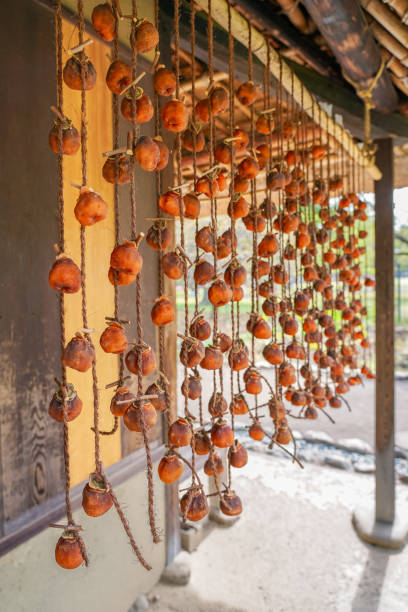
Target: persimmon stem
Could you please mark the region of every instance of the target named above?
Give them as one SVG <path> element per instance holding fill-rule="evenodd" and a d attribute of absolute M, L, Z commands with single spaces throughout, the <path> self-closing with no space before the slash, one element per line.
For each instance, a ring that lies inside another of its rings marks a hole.
<path fill-rule="evenodd" d="M 105 320 L 108 321 L 117 322 L 121 324 L 124 324 L 129 325 L 130 323 L 130 321 L 128 320 L 121 319 L 113 317 L 105 316 Z"/>
<path fill-rule="evenodd" d="M 56 115 L 61 122 L 65 122 L 66 118 L 62 114 L 54 105 L 50 106 L 51 111 Z"/>
<path fill-rule="evenodd" d="M 130 379 L 132 377 L 129 375 L 120 380 L 115 381 L 106 385 L 105 388 L 106 389 L 108 389 L 118 385 L 122 383 L 126 380 Z"/>
<path fill-rule="evenodd" d="M 116 149 L 107 151 L 102 153 L 103 158 L 104 157 L 111 157 L 120 154 L 124 153 L 130 156 L 133 154 L 132 150 L 128 147 L 122 147 Z"/>
<path fill-rule="evenodd" d="M 74 55 L 81 51 L 88 46 L 94 42 L 93 39 L 87 39 L 87 40 L 80 44 L 72 48 L 67 51 L 68 55 Z"/>
<path fill-rule="evenodd" d="M 144 71 L 141 73 L 130 83 L 120 92 L 120 95 L 124 95 L 127 91 L 138 83 L 146 74 L 146 72 Z"/>

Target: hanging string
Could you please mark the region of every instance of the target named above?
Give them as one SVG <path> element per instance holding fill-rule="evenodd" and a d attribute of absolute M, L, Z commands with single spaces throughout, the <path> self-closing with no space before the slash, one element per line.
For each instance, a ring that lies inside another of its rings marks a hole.
<path fill-rule="evenodd" d="M 213 29 L 212 6 L 212 0 L 208 0 L 208 60 L 209 86 L 208 90 L 211 91 L 214 85 L 213 44 Z M 217 277 L 217 224 L 216 201 L 214 194 L 212 177 L 210 177 L 211 222 L 214 247 L 213 255 L 214 277 Z M 214 144 L 215 140 L 214 127 L 214 119 L 213 114 L 210 109 L 209 118 L 209 158 L 210 168 L 214 167 Z M 213 312 L 213 342 L 217 345 L 218 325 L 218 314 L 217 309 L 214 305 Z M 214 373 L 214 381 L 215 379 L 215 371 Z M 214 392 L 217 390 L 214 387 Z"/>
<path fill-rule="evenodd" d="M 153 464 L 152 460 L 149 440 L 144 415 L 143 404 L 143 400 L 138 400 L 141 428 L 146 455 L 147 471 L 148 499 L 148 508 L 149 520 L 153 541 L 154 543 L 158 543 L 160 539 L 155 520 L 154 496 L 153 475 Z M 143 346 L 144 342 L 142 319 L 142 273 L 140 270 L 136 278 L 136 316 L 137 338 L 139 347 Z M 135 167 L 133 161 L 133 170 L 130 185 L 131 217 L 131 224 L 132 240 L 137 240 L 137 216 L 136 212 L 137 208 L 136 195 Z M 136 32 L 137 14 L 136 0 L 132 0 L 132 17 L 131 36 L 132 58 L 132 80 L 136 79 L 137 67 Z M 132 145 L 134 146 L 137 135 L 137 119 L 136 88 L 132 86 L 131 91 L 132 131 Z M 139 349 L 138 358 L 137 391 L 137 398 L 143 395 L 142 351 Z"/>
<path fill-rule="evenodd" d="M 60 114 L 63 118 L 63 72 L 62 49 L 63 45 L 62 22 L 62 0 L 57 0 L 55 17 L 56 39 L 56 66 L 57 72 L 56 76 L 57 88 L 57 107 Z M 65 252 L 64 217 L 63 177 L 62 130 L 62 125 L 60 120 L 58 123 L 58 145 L 57 168 L 58 207 L 59 215 L 59 246 L 60 252 Z M 63 293 L 59 293 L 61 297 L 63 303 Z M 63 366 L 64 374 L 65 376 L 65 369 Z M 64 341 L 63 349 L 66 344 Z"/>
<path fill-rule="evenodd" d="M 118 181 L 119 169 L 119 158 L 116 154 L 114 161 L 115 182 L 113 186 L 114 202 L 115 247 L 118 246 L 120 239 L 120 214 L 119 191 Z M 119 146 L 119 96 L 112 92 L 113 139 L 113 151 L 117 150 Z M 113 46 L 113 61 L 117 61 L 119 56 L 119 15 L 116 0 L 113 3 L 115 20 Z M 120 320 L 119 309 L 119 292 L 117 280 L 117 271 L 115 270 L 113 274 L 114 284 L 114 319 Z M 124 353 L 118 354 L 119 376 L 118 387 L 123 387 L 124 365 Z M 107 431 L 100 431 L 100 435 L 111 435 L 115 434 L 119 426 L 119 417 L 114 416 L 114 423 L 111 429 Z"/>
<path fill-rule="evenodd" d="M 207 11 L 208 9 L 208 63 L 209 83 L 208 92 L 212 92 L 214 85 L 214 55 L 213 42 L 214 44 L 212 5 L 212 0 L 208 0 Z M 213 187 L 214 181 L 212 175 L 210 175 L 210 197 L 211 205 L 210 209 L 211 213 L 211 223 L 214 248 L 213 253 L 214 279 L 217 277 L 217 262 L 218 258 L 217 239 L 217 230 L 218 226 L 217 217 L 217 203 Z M 209 158 L 210 168 L 214 168 L 215 121 L 213 113 L 210 104 L 209 113 Z M 217 495 L 220 497 L 221 493 L 219 485 L 219 478 L 214 459 L 215 450 L 212 441 L 210 444 L 210 460 L 214 476 L 214 483 Z M 213 344 L 218 346 L 218 311 L 216 305 L 213 308 Z M 216 370 L 213 371 L 213 396 L 216 397 L 217 389 Z M 223 397 L 223 377 L 222 366 L 219 370 L 220 392 Z M 216 417 L 212 416 L 211 420 L 214 422 Z M 234 241 L 232 236 L 232 242 Z"/>
<path fill-rule="evenodd" d="M 232 35 L 231 16 L 231 1 L 228 0 L 228 44 L 229 94 L 229 135 L 232 140 L 233 137 L 235 124 L 234 101 L 234 40 Z M 230 140 L 230 188 L 229 195 L 231 203 L 234 196 L 235 174 L 236 169 L 235 160 L 235 150 L 234 141 Z M 232 239 L 232 253 L 231 257 L 232 267 L 232 284 L 234 287 L 234 264 L 236 260 L 235 231 L 235 220 L 232 208 L 231 213 L 231 221 L 230 228 Z M 235 438 L 234 389 L 234 372 L 231 367 L 230 374 L 231 412 L 231 428 L 234 433 Z M 236 335 L 235 322 L 235 303 L 233 299 L 231 302 L 231 325 L 232 349 L 234 349 L 235 343 L 238 339 Z M 232 485 L 231 461 L 228 455 L 228 490 Z"/>
<path fill-rule="evenodd" d="M 75 538 L 78 543 L 84 563 L 88 567 L 89 561 L 84 541 L 79 534 L 79 526 L 74 522 L 70 494 L 71 481 L 70 466 L 69 433 L 67 399 L 67 377 L 66 368 L 61 359 L 61 381 L 59 385 L 62 398 L 63 434 L 63 450 L 65 481 L 64 485 L 65 493 L 65 505 L 67 520 L 67 529 Z M 55 11 L 56 70 L 56 89 L 57 109 L 63 118 L 63 74 L 62 55 L 63 43 L 62 20 L 62 0 L 57 0 Z M 58 120 L 58 144 L 57 167 L 58 210 L 59 224 L 59 253 L 63 253 L 65 249 L 64 220 L 63 167 L 63 151 L 62 122 Z M 65 319 L 65 300 L 63 291 L 59 293 L 60 350 L 62 355 L 66 342 Z"/>
<path fill-rule="evenodd" d="M 278 157 L 280 161 L 280 171 L 287 174 L 287 170 L 284 166 L 284 142 L 283 125 L 284 121 L 283 108 L 283 66 L 281 57 L 279 54 L 279 77 L 278 98 L 279 120 L 278 143 Z M 280 247 L 279 256 L 279 264 L 284 270 L 283 247 L 283 237 L 282 224 L 280 221 L 279 226 L 279 243 Z M 283 392 L 282 385 L 279 378 L 279 373 L 278 366 L 275 366 L 275 385 L 277 396 L 281 402 Z M 278 194 L 278 211 L 279 219 L 282 219 L 283 213 L 283 194 L 282 189 L 279 189 Z M 275 319 L 275 341 L 281 340 L 282 347 L 282 351 L 284 351 L 284 336 L 283 331 L 279 325 L 279 336 L 277 336 L 278 327 Z M 284 285 L 281 285 L 281 298 L 284 299 Z"/>
<path fill-rule="evenodd" d="M 191 125 L 191 129 L 193 144 L 193 183 L 196 184 L 197 178 L 197 156 L 196 145 L 197 141 L 196 120 L 195 112 L 196 100 L 196 71 L 195 48 L 196 41 L 195 20 L 195 5 L 192 1 L 190 8 L 191 51 L 191 66 L 192 70 L 191 93 L 192 110 Z M 194 281 L 194 317 L 198 316 L 198 285 L 196 281 Z M 199 419 L 200 425 L 202 428 L 204 424 L 203 411 L 202 390 L 201 389 L 198 400 L 199 404 Z M 199 262 L 199 248 L 196 244 L 195 255 L 195 261 Z M 195 221 L 195 229 L 196 235 L 199 230 L 198 217 Z M 198 369 L 196 373 L 198 376 Z"/>
<path fill-rule="evenodd" d="M 87 186 L 87 115 L 85 81 L 85 57 L 83 53 L 80 62 L 82 87 L 81 90 L 81 151 L 82 173 L 82 186 Z M 100 442 L 99 417 L 99 394 L 95 358 L 92 363 L 93 399 L 94 412 L 93 413 L 93 421 L 95 466 L 95 472 L 101 475 Z M 81 281 L 82 303 L 82 320 L 84 328 L 88 330 L 86 281 L 86 246 L 85 227 L 81 225 L 80 232 L 81 258 Z M 83 8 L 83 0 L 77 0 L 78 24 L 79 44 L 84 43 L 84 36 L 85 24 Z M 90 345 L 95 350 L 90 334 L 86 333 L 85 335 Z"/>
<path fill-rule="evenodd" d="M 151 568 L 144 559 L 131 533 L 128 522 L 121 508 L 114 492 L 103 470 L 100 455 L 99 407 L 99 396 L 98 383 L 96 369 L 96 360 L 94 359 L 92 365 L 93 394 L 94 402 L 94 424 L 93 428 L 95 445 L 95 471 L 105 483 L 110 493 L 120 519 L 134 551 L 136 555 L 146 569 L 150 570 Z M 81 97 L 81 148 L 82 170 L 82 183 L 84 187 L 87 182 L 87 126 L 85 80 L 85 70 L 84 57 L 81 60 L 81 78 L 82 82 Z M 81 225 L 81 269 L 82 279 L 81 283 L 82 295 L 82 316 L 84 329 L 88 329 L 87 314 L 86 287 L 86 252 L 85 227 Z M 85 24 L 83 6 L 83 0 L 77 0 L 79 44 L 83 43 L 84 38 Z M 85 335 L 90 345 L 94 348 L 90 335 L 87 333 Z"/>
<path fill-rule="evenodd" d="M 168 380 L 166 376 L 165 341 L 165 326 L 160 326 L 158 331 L 159 335 L 159 360 L 160 384 L 164 386 L 166 407 L 165 413 L 166 425 L 166 437 L 171 418 L 170 411 L 170 388 Z M 162 189 L 162 174 L 160 170 L 156 170 L 156 177 L 157 213 L 159 221 L 159 230 L 158 235 L 159 239 L 158 262 L 159 295 L 164 295 L 164 277 L 162 261 L 164 252 L 162 241 L 162 224 L 163 213 L 158 204 L 159 199 Z M 155 137 L 160 139 L 160 109 L 159 96 L 155 90 L 154 95 L 155 121 Z M 155 26 L 158 31 L 159 25 L 159 0 L 155 0 L 155 6 L 154 10 L 155 16 Z M 159 42 L 156 48 L 156 58 L 159 53 Z"/>
<path fill-rule="evenodd" d="M 115 155 L 115 169 L 114 196 L 115 237 L 115 247 L 118 246 L 120 239 L 120 206 L 118 178 L 119 174 L 119 157 Z M 113 119 L 113 151 L 119 147 L 119 95 L 114 93 L 112 95 Z M 113 44 L 113 60 L 117 61 L 119 57 L 119 8 L 116 1 L 114 2 L 115 12 L 115 30 Z M 114 317 L 119 320 L 119 293 L 117 279 L 117 273 L 115 270 L 114 275 Z M 118 356 L 119 366 L 119 385 L 122 386 L 124 373 L 124 355 L 123 353 Z M 118 417 L 115 417 L 114 426 L 112 432 L 113 433 L 117 430 L 119 422 Z"/>
<path fill-rule="evenodd" d="M 251 210 L 254 220 L 254 230 L 252 233 L 252 254 L 251 277 L 251 315 L 255 320 L 255 315 L 259 314 L 258 268 L 257 234 L 258 215 L 256 197 L 256 179 L 251 179 L 250 183 L 251 201 Z M 252 43 L 252 29 L 250 21 L 247 21 L 248 33 L 248 80 L 253 83 L 253 66 Z M 251 104 L 250 111 L 250 146 L 252 155 L 255 155 L 255 123 L 254 104 Z M 251 360 L 252 366 L 255 366 L 255 335 L 251 331 Z M 255 405 L 254 418 L 258 419 L 258 398 L 255 394 Z"/>
<path fill-rule="evenodd" d="M 179 0 L 175 0 L 174 5 L 174 30 L 175 52 L 176 96 L 178 100 L 180 96 L 180 34 L 179 30 L 180 18 L 180 5 Z M 184 262 L 183 280 L 184 286 L 184 336 L 189 337 L 189 316 L 188 293 L 188 271 L 187 262 Z M 181 135 L 177 131 L 176 140 L 177 177 L 178 185 L 182 185 L 182 170 L 181 147 Z M 182 250 L 186 253 L 185 234 L 185 223 L 184 204 L 182 196 L 182 191 L 180 191 L 180 196 L 181 200 L 180 207 L 180 242 Z M 192 482 L 191 486 L 194 487 L 196 483 L 195 458 L 194 436 L 192 434 L 190 443 L 192 456 L 191 462 L 193 470 L 191 470 L 192 478 Z M 184 393 L 184 408 L 185 416 L 190 425 L 190 428 L 193 429 L 191 417 L 188 407 L 188 393 Z M 185 364 L 184 369 L 184 379 L 187 380 L 188 374 L 187 366 Z"/>

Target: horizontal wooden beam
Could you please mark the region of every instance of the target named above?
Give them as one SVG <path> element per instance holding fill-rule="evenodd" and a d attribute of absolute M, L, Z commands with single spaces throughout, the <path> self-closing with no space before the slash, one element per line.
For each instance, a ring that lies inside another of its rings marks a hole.
<path fill-rule="evenodd" d="M 276 51 L 270 46 L 270 60 L 271 72 L 277 79 L 282 73 L 282 85 L 288 91 L 293 91 L 293 98 L 298 104 L 302 104 L 309 117 L 318 117 L 319 107 L 315 99 Z M 320 115 L 329 134 L 342 144 L 348 155 L 360 165 L 366 168 L 371 177 L 375 180 L 381 179 L 381 173 L 376 165 L 367 160 L 350 135 L 322 109 Z M 231 28 L 233 37 L 248 47 L 249 30 L 246 19 L 234 9 L 231 9 Z M 252 47 L 255 55 L 265 66 L 267 62 L 267 49 L 264 36 L 255 28 L 251 26 Z M 224 29 L 228 29 L 228 0 L 213 0 L 212 7 L 213 19 Z M 206 11 L 208 7 L 208 0 L 196 0 L 196 4 Z"/>
<path fill-rule="evenodd" d="M 291 60 L 285 58 L 285 60 L 308 89 L 308 90 L 319 98 L 333 104 L 339 112 L 344 113 L 345 124 L 355 136 L 364 139 L 364 126 L 363 122 L 364 114 L 364 107 L 361 101 L 351 88 L 337 84 L 334 88 L 331 81 L 318 74 L 314 71 Z M 385 115 L 376 111 L 371 111 L 372 137 L 375 139 L 385 138 L 390 135 L 402 139 L 408 139 L 408 118 L 396 112 Z"/>
<path fill-rule="evenodd" d="M 14 519 L 4 522 L 4 535 L 0 540 L 0 556 L 32 537 L 47 527 L 49 523 L 58 522 L 65 514 L 65 493 L 60 493 L 42 504 L 35 506 L 24 512 Z M 146 468 L 146 454 L 145 449 L 141 448 L 125 457 L 120 461 L 106 468 L 106 473 L 113 487 L 117 486 L 139 473 L 144 472 Z M 73 510 L 79 509 L 82 502 L 82 491 L 87 481 L 83 481 L 71 489 L 71 500 Z M 157 462 L 165 453 L 165 446 L 158 442 L 151 443 L 152 459 L 153 463 Z"/>
<path fill-rule="evenodd" d="M 213 44 L 214 52 L 214 69 L 218 72 L 229 72 L 228 67 L 228 37 L 224 29 L 214 23 L 214 40 Z M 196 12 L 195 25 L 196 42 L 195 45 L 195 58 L 207 66 L 208 62 L 208 51 L 207 18 L 202 11 Z M 236 57 L 234 78 L 239 81 L 244 81 L 248 79 L 248 53 L 246 47 L 237 41 L 235 41 L 234 50 L 234 56 Z M 180 9 L 180 47 L 190 55 L 191 49 L 190 11 L 189 7 L 182 3 Z M 160 2 L 160 19 L 161 23 L 166 25 L 172 32 L 174 28 L 174 11 L 172 2 Z M 254 81 L 257 83 L 262 83 L 263 77 L 263 64 L 256 58 L 254 58 Z"/>
<path fill-rule="evenodd" d="M 328 46 L 334 54 L 345 75 L 355 83 L 355 87 L 368 88 L 371 84 L 376 74 L 381 70 L 371 92 L 373 105 L 381 112 L 388 113 L 393 111 L 397 108 L 398 96 L 387 70 L 380 69 L 382 60 L 380 51 L 372 34 L 359 3 L 354 0 L 333 0 L 329 2 L 318 0 L 302 0 Z"/>
<path fill-rule="evenodd" d="M 305 35 L 301 32 L 280 12 L 276 11 L 270 3 L 259 0 L 234 0 L 234 6 L 254 23 L 260 30 L 265 32 L 286 46 L 302 58 L 319 73 L 328 77 L 332 77 L 338 75 L 338 70 L 336 71 L 334 62 L 314 43 L 310 37 Z"/>
<path fill-rule="evenodd" d="M 355 136 L 362 140 L 364 136 L 363 116 L 364 116 L 363 104 L 348 84 L 339 79 L 328 79 L 315 71 L 311 69 L 285 57 L 286 62 L 309 90 L 319 98 L 336 106 L 335 111 L 344 115 L 344 124 L 351 132 Z M 402 144 L 397 140 L 408 138 L 408 119 L 398 113 L 393 113 L 386 115 L 372 111 L 373 138 L 384 138 L 390 135 L 397 138 L 394 144 Z M 226 51 L 228 44 L 228 36 L 225 30 L 214 23 L 214 66 L 216 71 L 228 72 L 228 55 Z M 196 58 L 207 65 L 208 59 L 207 19 L 201 11 L 196 16 Z M 246 46 L 235 40 L 234 55 L 235 79 L 243 81 L 247 78 L 248 68 L 248 52 Z M 191 53 L 190 18 L 183 4 L 181 10 L 180 33 L 180 45 L 186 53 Z M 169 3 L 165 2 L 160 10 L 161 22 L 165 21 L 168 27 L 172 27 L 173 14 Z M 263 65 L 255 56 L 254 61 L 254 81 L 261 84 L 263 76 Z M 270 86 L 274 92 L 274 78 Z"/>

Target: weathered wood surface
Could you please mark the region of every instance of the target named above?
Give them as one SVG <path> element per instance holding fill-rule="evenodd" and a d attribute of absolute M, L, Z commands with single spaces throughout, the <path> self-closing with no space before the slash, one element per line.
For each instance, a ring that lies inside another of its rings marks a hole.
<path fill-rule="evenodd" d="M 376 291 L 376 465 L 376 520 L 393 523 L 395 511 L 394 431 L 394 276 L 393 253 L 394 238 L 393 217 L 393 146 L 392 139 L 376 140 L 378 147 L 376 159 L 378 165 L 383 174 L 383 178 L 375 184 L 375 241 Z"/>
<path fill-rule="evenodd" d="M 0 374 L 0 525 L 33 506 L 45 501 L 63 489 L 62 430 L 59 424 L 48 418 L 47 409 L 54 386 L 53 380 L 59 357 L 57 297 L 48 287 L 47 274 L 53 259 L 52 245 L 57 237 L 55 159 L 50 161 L 47 137 L 53 120 L 48 106 L 55 101 L 55 58 L 52 45 L 54 29 L 50 14 L 31 0 L 8 1 L 3 8 L 8 16 L 0 21 L 0 60 L 3 82 L 7 85 L 0 102 L 2 121 L 0 188 L 1 197 L 0 240 L 1 279 Z"/>
<path fill-rule="evenodd" d="M 65 516 L 65 493 L 61 492 L 49 499 L 39 506 L 33 506 L 5 524 L 4 535 L 0 539 L 0 556 L 47 527 L 49 523 L 58 522 Z M 145 470 L 146 461 L 144 449 L 141 448 L 106 469 L 109 480 L 114 488 L 138 473 Z M 71 501 L 73 510 L 80 508 L 82 503 L 82 492 L 87 479 L 74 486 L 71 490 Z M 157 462 L 164 453 L 164 446 L 158 441 L 154 441 L 151 446 L 152 462 Z"/>
<path fill-rule="evenodd" d="M 53 377 L 59 370 L 59 333 L 57 296 L 48 286 L 47 275 L 54 256 L 52 245 L 58 236 L 56 180 L 55 176 L 56 160 L 48 146 L 47 137 L 53 118 L 48 106 L 55 102 L 55 64 L 53 15 L 46 4 L 23 0 L 17 3 L 7 0 L 7 20 L 1 21 L 1 67 L 7 90 L 0 101 L 2 116 L 8 118 L 3 123 L 1 182 L 0 255 L 2 263 L 0 329 L 0 537 L 4 526 L 8 534 L 12 526 L 32 510 L 37 517 L 41 515 L 43 506 L 63 491 L 62 427 L 48 417 L 48 406 L 54 387 Z M 147 342 L 155 344 L 156 330 L 150 320 L 151 304 L 157 295 L 157 254 L 144 244 L 142 250 L 145 260 L 143 314 Z M 151 216 L 156 206 L 155 177 L 139 170 L 137 174 L 138 206 L 138 226 L 145 232 L 150 223 L 145 217 Z M 135 291 L 133 287 L 121 295 L 124 316 L 134 320 Z M 122 457 L 142 445 L 141 436 L 125 430 Z M 129 194 L 124 185 L 122 202 L 123 238 L 129 237 Z M 162 423 L 150 435 L 159 442 L 162 438 Z M 123 121 L 122 142 L 129 126 Z M 78 125 L 79 113 L 72 118 Z M 173 357 L 169 351 L 169 363 Z"/>
<path fill-rule="evenodd" d="M 296 28 L 281 11 L 274 8 L 271 3 L 260 0 L 235 0 L 234 5 L 262 31 L 266 30 L 271 36 L 289 48 L 294 51 L 319 73 L 329 78 L 338 75 L 333 60 L 326 55 L 313 40 L 310 36 L 305 35 Z"/>
<path fill-rule="evenodd" d="M 378 71 L 382 61 L 379 49 L 369 28 L 359 3 L 354 0 L 304 0 L 304 4 L 309 12 L 331 50 L 336 57 L 346 76 L 358 82 L 361 87 L 367 88 Z M 384 70 L 378 80 L 372 92 L 373 102 L 377 110 L 386 113 L 393 111 L 398 106 L 398 96 L 387 70 Z"/>

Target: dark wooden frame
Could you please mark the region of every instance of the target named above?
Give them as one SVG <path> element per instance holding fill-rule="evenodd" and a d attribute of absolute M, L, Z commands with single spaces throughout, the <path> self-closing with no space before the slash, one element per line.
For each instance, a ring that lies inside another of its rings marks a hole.
<path fill-rule="evenodd" d="M 65 493 L 62 492 L 42 504 L 31 508 L 4 524 L 4 535 L 0 540 L 0 556 L 42 531 L 51 523 L 60 520 L 65 514 Z M 179 536 L 179 520 L 178 487 L 166 485 L 166 540 L 167 544 L 166 559 L 166 564 L 170 563 L 180 549 Z M 140 448 L 114 464 L 106 468 L 106 473 L 113 487 L 116 487 L 145 470 L 146 466 L 145 448 Z M 71 499 L 73 511 L 80 508 L 82 500 L 82 491 L 87 481 L 83 481 L 71 489 Z M 151 446 L 152 462 L 156 462 L 164 455 L 166 447 L 156 440 Z M 179 484 L 191 477 L 191 470 L 185 465 L 184 471 L 180 479 Z M 179 449 L 179 453 L 185 456 L 187 460 L 191 461 L 191 449 L 189 447 Z M 200 455 L 196 460 L 196 469 L 201 470 L 207 457 Z"/>
<path fill-rule="evenodd" d="M 375 445 L 376 463 L 375 520 L 393 524 L 395 516 L 395 477 L 394 454 L 394 326 L 394 266 L 393 251 L 394 247 L 393 190 L 394 185 L 393 170 L 393 138 L 376 140 L 377 147 L 376 162 L 383 175 L 381 180 L 375 182 L 375 258 L 376 280 L 376 437 Z"/>
<path fill-rule="evenodd" d="M 63 492 L 41 504 L 33 507 L 22 513 L 17 517 L 4 523 L 4 535 L 0 540 L 0 555 L 4 554 L 43 530 L 50 523 L 60 520 L 65 514 L 65 493 Z M 141 448 L 122 459 L 118 462 L 106 468 L 106 473 L 114 488 L 144 470 L 146 466 L 145 448 Z M 87 482 L 83 481 L 71 489 L 71 499 L 73 511 L 81 507 L 82 497 L 82 490 Z M 157 462 L 164 452 L 164 446 L 159 443 L 152 443 L 152 461 Z"/>

